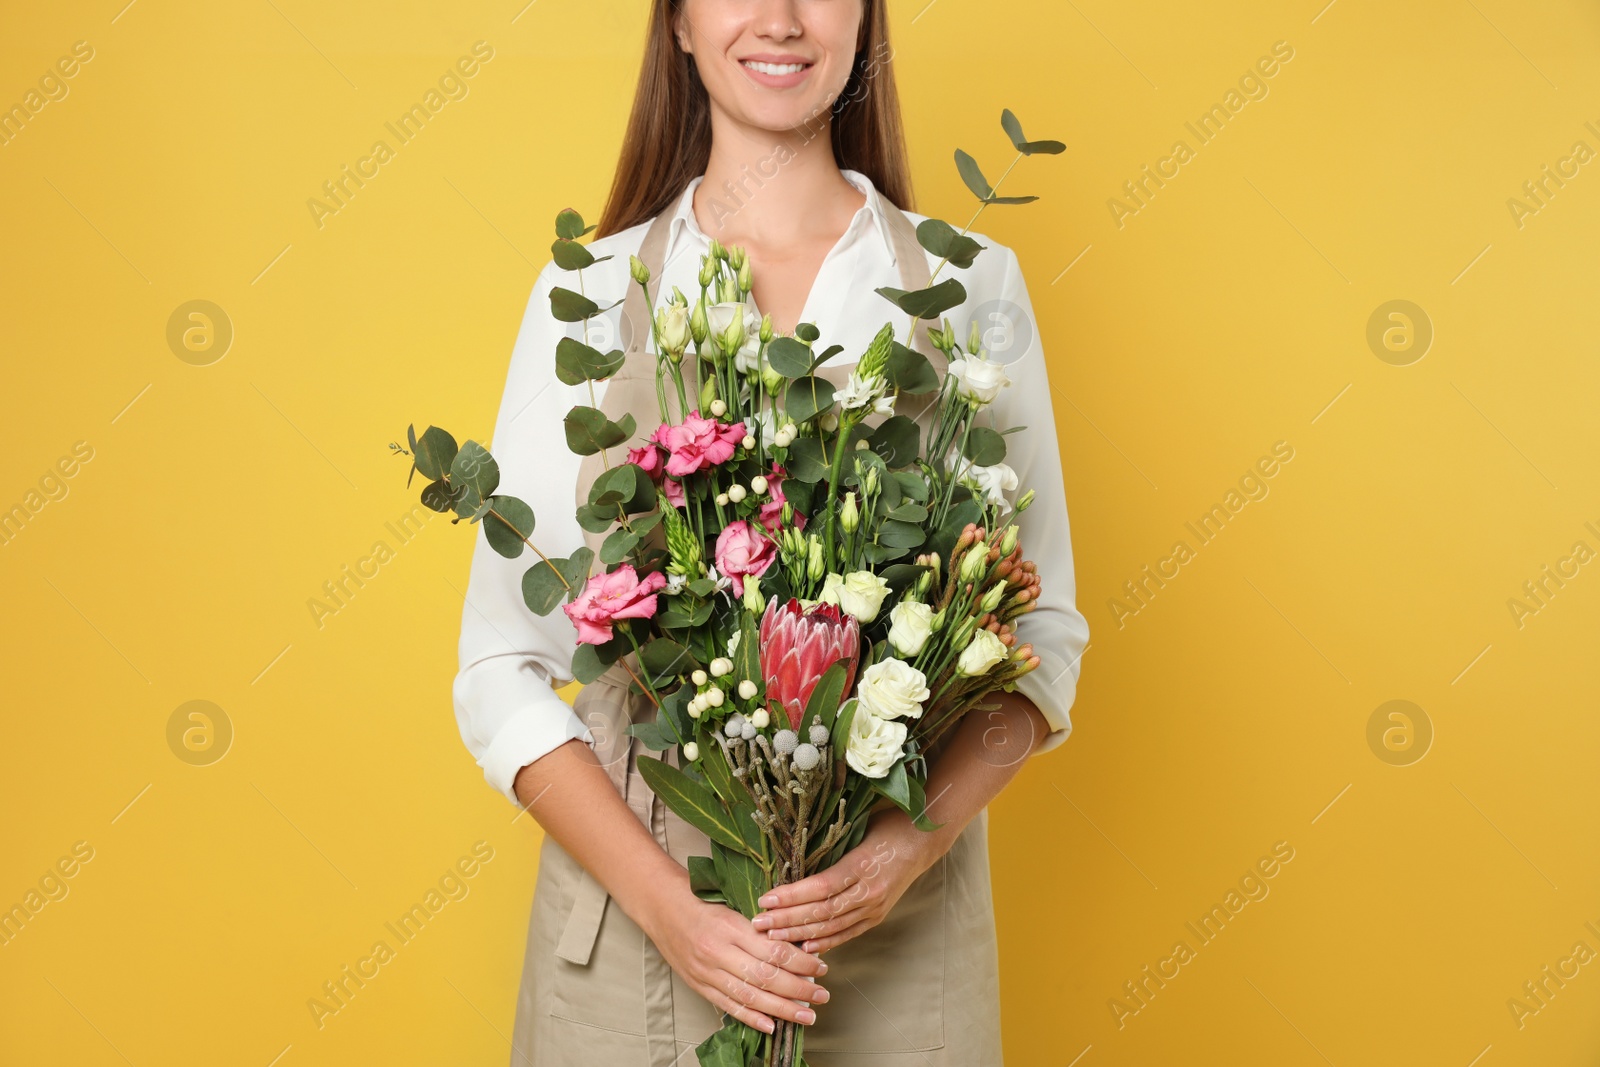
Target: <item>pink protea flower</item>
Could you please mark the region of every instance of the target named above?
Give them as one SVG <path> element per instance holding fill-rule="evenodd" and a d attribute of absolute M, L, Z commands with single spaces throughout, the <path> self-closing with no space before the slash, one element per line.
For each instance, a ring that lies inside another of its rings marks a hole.
<path fill-rule="evenodd" d="M 746 576 L 761 578 L 778 558 L 777 544 L 747 522 L 740 520 L 729 524 L 720 534 L 715 545 L 715 558 L 717 570 L 730 579 L 736 596 L 744 596 L 744 580 Z"/>
<path fill-rule="evenodd" d="M 651 618 L 657 611 L 656 593 L 666 585 L 666 576 L 660 572 L 652 572 L 641 581 L 632 565 L 623 565 L 610 572 L 592 576 L 581 593 L 570 603 L 563 605 L 563 610 L 576 626 L 578 643 L 605 644 L 613 638 L 612 622 L 620 619 Z"/>
<path fill-rule="evenodd" d="M 768 488 L 769 500 L 758 508 L 758 519 L 767 530 L 774 533 L 783 528 L 782 512 L 786 499 L 781 487 L 786 477 L 786 471 L 782 465 L 774 464 L 768 478 Z M 795 512 L 793 525 L 797 529 L 804 529 L 806 521 L 805 515 Z"/>
<path fill-rule="evenodd" d="M 794 598 L 782 605 L 773 597 L 764 612 L 759 629 L 759 664 L 767 685 L 766 699 L 786 714 L 792 728 L 799 729 L 805 708 L 820 677 L 835 661 L 847 664 L 844 692 L 848 694 L 854 685 L 859 653 L 859 626 L 855 618 L 843 614 L 835 605 L 819 604 L 804 610 Z"/>
<path fill-rule="evenodd" d="M 714 419 L 702 418 L 697 410 L 690 413 L 683 423 L 677 426 L 664 424 L 656 431 L 653 440 L 669 452 L 665 473 L 680 478 L 704 469 L 722 464 L 732 457 L 736 448 L 747 432 L 743 422 L 726 425 Z"/>

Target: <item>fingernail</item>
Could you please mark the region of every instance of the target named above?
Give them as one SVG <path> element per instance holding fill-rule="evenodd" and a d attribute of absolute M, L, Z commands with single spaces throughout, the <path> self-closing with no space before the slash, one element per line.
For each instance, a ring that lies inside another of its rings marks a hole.
<path fill-rule="evenodd" d="M 797 1014 L 798 1021 L 805 1025 L 815 1024 L 816 1016 L 814 1012 L 808 1009 L 801 1009 Z"/>
<path fill-rule="evenodd" d="M 753 927 L 758 931 L 764 931 L 770 929 L 773 923 L 772 917 L 768 915 L 758 915 L 752 921 Z"/>
<path fill-rule="evenodd" d="M 770 893 L 759 898 L 758 903 L 761 907 L 768 908 L 777 906 L 778 902 L 778 897 L 774 894 Z"/>
<path fill-rule="evenodd" d="M 819 988 L 814 993 L 812 997 L 813 1002 L 818 1004 L 825 1003 L 830 999 L 830 995 L 829 991 L 823 988 Z"/>
<path fill-rule="evenodd" d="M 760 1028 L 769 1035 L 775 1031 L 775 1023 L 769 1019 L 763 1019 L 760 1024 Z"/>
<path fill-rule="evenodd" d="M 828 964 L 823 960 L 820 964 L 820 968 L 818 974 L 819 977 L 825 975 L 828 971 Z"/>

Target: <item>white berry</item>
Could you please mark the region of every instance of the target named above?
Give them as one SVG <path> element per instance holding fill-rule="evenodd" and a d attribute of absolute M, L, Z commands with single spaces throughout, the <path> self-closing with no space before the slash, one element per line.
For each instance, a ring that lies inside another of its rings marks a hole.
<path fill-rule="evenodd" d="M 758 691 L 758 687 L 755 682 L 749 679 L 745 679 L 740 682 L 738 688 L 739 697 L 744 700 L 749 700 L 754 698 Z"/>
<path fill-rule="evenodd" d="M 730 499 L 728 493 L 722 492 L 724 493 L 718 493 L 715 499 L 718 506 L 726 506 L 729 502 Z"/>
<path fill-rule="evenodd" d="M 699 748 L 696 742 L 688 742 L 683 747 L 683 755 L 686 760 L 692 762 L 699 758 Z"/>
<path fill-rule="evenodd" d="M 718 657 L 713 659 L 710 665 L 710 672 L 712 677 L 722 677 L 732 672 L 733 668 L 732 660 L 726 657 Z"/>
<path fill-rule="evenodd" d="M 751 486 L 751 490 L 754 494 L 759 495 L 765 494 L 768 489 L 768 480 L 763 476 L 759 475 L 752 479 Z"/>
<path fill-rule="evenodd" d="M 708 677 L 705 670 L 697 669 L 692 672 L 691 679 L 696 686 L 702 686 L 706 684 Z"/>
<path fill-rule="evenodd" d="M 750 720 L 754 725 L 756 729 L 764 729 L 770 724 L 770 714 L 766 709 L 762 708 L 755 711 L 752 715 Z"/>
<path fill-rule="evenodd" d="M 726 413 L 727 408 L 726 403 L 720 399 L 712 400 L 710 407 L 711 414 L 716 417 L 719 417 Z"/>
<path fill-rule="evenodd" d="M 706 691 L 702 697 L 709 707 L 720 707 L 724 704 L 725 697 L 722 689 L 714 686 Z"/>
<path fill-rule="evenodd" d="M 746 434 L 741 443 L 742 447 L 746 450 L 753 450 L 756 446 L 756 440 L 753 435 Z"/>

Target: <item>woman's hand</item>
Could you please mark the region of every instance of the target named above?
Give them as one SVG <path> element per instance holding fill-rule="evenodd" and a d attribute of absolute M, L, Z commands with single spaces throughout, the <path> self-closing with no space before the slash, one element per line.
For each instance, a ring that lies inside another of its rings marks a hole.
<path fill-rule="evenodd" d="M 767 910 L 753 919 L 753 928 L 780 942 L 799 942 L 804 951 L 821 954 L 880 925 L 915 880 L 943 854 L 940 844 L 913 826 L 903 814 L 895 811 L 875 819 L 859 846 L 844 855 L 836 865 L 804 879 L 774 889 L 758 901 Z"/>
<path fill-rule="evenodd" d="M 826 1003 L 829 993 L 811 980 L 826 973 L 827 965 L 814 954 L 757 932 L 741 914 L 723 905 L 702 901 L 690 893 L 673 892 L 646 932 L 671 967 L 703 998 L 740 1022 L 768 1033 L 775 1031 L 774 1016 L 808 1026 L 816 1021 L 815 1011 L 806 1005 Z"/>

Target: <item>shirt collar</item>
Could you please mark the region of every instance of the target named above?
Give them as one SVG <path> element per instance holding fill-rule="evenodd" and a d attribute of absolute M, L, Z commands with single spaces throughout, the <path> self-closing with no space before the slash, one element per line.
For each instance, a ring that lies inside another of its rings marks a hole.
<path fill-rule="evenodd" d="M 846 237 L 862 238 L 869 228 L 886 252 L 891 266 L 899 266 L 885 213 L 885 202 L 870 179 L 863 173 L 849 169 L 841 169 L 841 175 L 865 196 L 865 203 L 846 229 Z M 693 178 L 680 196 L 671 216 L 665 260 L 669 263 L 683 251 L 705 248 L 710 241 L 699 225 L 693 209 L 694 192 L 704 179 L 704 175 Z"/>

